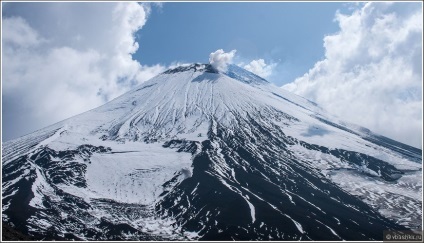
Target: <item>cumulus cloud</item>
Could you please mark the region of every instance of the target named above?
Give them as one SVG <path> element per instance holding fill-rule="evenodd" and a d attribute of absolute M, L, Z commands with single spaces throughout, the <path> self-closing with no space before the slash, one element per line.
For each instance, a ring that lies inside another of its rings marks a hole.
<path fill-rule="evenodd" d="M 236 52 L 236 50 L 233 50 L 227 53 L 222 50 L 224 49 L 220 49 L 216 51 L 211 53 L 209 57 L 209 63 L 216 69 L 221 72 L 225 72 L 227 69 L 227 65 L 230 64 L 231 64 Z"/>
<path fill-rule="evenodd" d="M 252 60 L 249 64 L 243 66 L 244 68 L 245 69 L 261 77 L 266 78 L 272 75 L 273 71 L 273 69 L 276 67 L 276 63 L 266 64 L 264 60 L 265 59 L 260 59 L 256 60 Z"/>
<path fill-rule="evenodd" d="M 31 3 L 21 4 L 21 15 L 3 15 L 3 48 L 2 52 L 3 84 L 3 138 L 8 138 L 26 133 L 96 107 L 114 98 L 163 71 L 164 67 L 159 65 L 151 66 L 142 65 L 137 61 L 132 59 L 132 54 L 137 51 L 138 45 L 134 36 L 135 32 L 142 28 L 146 22 L 148 14 L 143 5 L 133 2 L 123 3 Z M 30 11 L 40 11 L 43 15 L 33 15 Z"/>
<path fill-rule="evenodd" d="M 324 37 L 325 58 L 317 63 L 305 74 L 283 88 L 315 101 L 332 113 L 337 115 L 345 120 L 353 122 L 369 128 L 373 131 L 417 147 L 422 148 L 422 33 L 422 9 L 420 3 L 403 3 L 373 2 L 362 5 L 350 15 L 337 14 L 335 19 L 339 24 L 340 32 Z"/>
<path fill-rule="evenodd" d="M 33 46 L 39 44 L 42 40 L 36 31 L 29 27 L 25 20 L 20 17 L 12 17 L 5 20 L 2 27 L 5 34 L 2 39 L 3 43 L 6 45 L 11 45 L 25 47 Z"/>
<path fill-rule="evenodd" d="M 222 50 L 224 49 L 220 49 L 216 51 L 211 53 L 209 57 L 209 63 L 216 69 L 221 72 L 227 71 L 227 66 L 232 63 L 235 58 L 239 60 L 244 58 L 238 57 L 240 56 L 235 56 L 237 50 L 233 50 L 227 53 Z M 272 62 L 267 64 L 264 59 L 258 59 L 256 60 L 252 60 L 250 63 L 246 64 L 243 62 L 238 63 L 237 65 L 263 78 L 267 78 L 273 74 L 273 71 L 277 64 Z"/>

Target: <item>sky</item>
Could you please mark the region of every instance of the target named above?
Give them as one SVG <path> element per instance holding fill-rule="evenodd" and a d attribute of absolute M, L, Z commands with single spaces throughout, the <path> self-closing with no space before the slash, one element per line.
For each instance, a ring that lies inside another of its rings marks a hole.
<path fill-rule="evenodd" d="M 140 4 L 133 2 L 69 3 L 6 3 L 2 3 L 2 138 L 5 141 L 18 137 L 103 104 L 172 66 L 184 63 L 209 62 L 211 52 L 217 59 L 231 62 L 257 74 L 283 88 L 315 101 L 330 112 L 352 122 L 369 128 L 373 131 L 422 149 L 422 3 L 345 3 L 341 2 L 217 3 L 146 3 Z"/>
<path fill-rule="evenodd" d="M 149 65 L 158 63 L 169 65 L 176 61 L 183 62 L 208 62 L 208 53 L 221 49 L 226 51 L 237 50 L 235 63 L 247 63 L 253 60 L 264 59 L 265 64 L 278 63 L 279 73 L 267 78 L 279 85 L 292 81 L 310 69 L 313 64 L 324 56 L 323 41 L 323 36 L 338 31 L 338 25 L 333 20 L 337 11 L 349 12 L 349 5 L 345 3 L 295 3 L 289 2 L 281 3 L 261 3 L 257 2 L 229 3 L 203 3 L 166 3 L 159 9 L 155 9 L 149 17 L 149 21 L 137 36 L 137 41 L 141 44 L 139 49 L 133 57 Z"/>

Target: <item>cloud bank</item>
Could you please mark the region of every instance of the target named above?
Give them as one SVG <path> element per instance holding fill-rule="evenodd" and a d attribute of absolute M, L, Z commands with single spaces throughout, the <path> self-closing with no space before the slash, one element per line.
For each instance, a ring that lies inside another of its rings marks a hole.
<path fill-rule="evenodd" d="M 324 37 L 325 58 L 315 64 L 309 72 L 298 78 L 292 83 L 286 84 L 283 88 L 315 101 L 332 113 L 347 121 L 353 122 L 371 129 L 376 132 L 422 149 L 422 34 L 423 29 L 422 3 L 404 3 L 372 2 L 361 6 L 350 15 L 336 14 L 335 20 L 339 23 L 340 32 Z"/>
<path fill-rule="evenodd" d="M 209 57 L 209 63 L 216 69 L 221 72 L 223 72 L 227 71 L 227 68 L 228 64 L 231 64 L 236 52 L 236 50 L 233 50 L 227 53 L 222 50 L 224 49 L 220 49 L 216 51 L 211 53 Z"/>
<path fill-rule="evenodd" d="M 142 28 L 146 22 L 149 8 L 134 2 L 123 3 L 53 3 L 21 4 L 20 15 L 3 15 L 3 48 L 2 52 L 3 64 L 3 139 L 21 135 L 96 107 L 112 99 L 129 90 L 136 85 L 164 71 L 164 67 L 159 65 L 153 66 L 145 66 L 132 59 L 132 54 L 136 52 L 139 46 L 134 37 L 135 32 Z M 32 11 L 42 12 L 42 15 L 32 15 Z M 12 2 L 5 7 L 11 7 Z M 7 13 L 7 9 L 2 10 Z"/>

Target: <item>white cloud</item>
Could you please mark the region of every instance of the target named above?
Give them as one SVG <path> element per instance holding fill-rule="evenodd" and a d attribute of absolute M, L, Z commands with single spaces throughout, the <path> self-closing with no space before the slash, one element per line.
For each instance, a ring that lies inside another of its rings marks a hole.
<path fill-rule="evenodd" d="M 243 66 L 243 68 L 261 77 L 266 78 L 272 75 L 274 69 L 276 65 L 276 63 L 266 64 L 264 60 L 265 59 L 260 59 L 256 60 L 252 60 L 249 64 Z"/>
<path fill-rule="evenodd" d="M 210 54 L 209 59 L 209 63 L 216 69 L 221 72 L 225 72 L 227 69 L 227 65 L 230 64 L 231 64 L 236 52 L 236 50 L 233 50 L 227 53 L 224 52 L 223 49 L 220 49 Z"/>
<path fill-rule="evenodd" d="M 247 59 L 235 55 L 238 50 L 233 50 L 227 53 L 222 50 L 224 49 L 219 49 L 216 51 L 211 53 L 209 57 L 209 63 L 216 69 L 221 72 L 227 71 L 228 64 L 232 64 L 234 59 L 241 60 L 245 61 Z M 273 63 L 267 64 L 264 59 L 256 59 L 258 60 L 253 60 L 249 63 L 245 65 L 245 62 L 238 62 L 237 66 L 241 67 L 261 77 L 266 78 L 270 77 L 273 73 L 274 69 L 277 65 L 277 63 Z"/>
<path fill-rule="evenodd" d="M 11 119 L 15 110 L 24 110 L 28 112 L 20 118 L 29 121 L 26 128 L 15 127 L 12 120 L 4 120 L 4 130 L 25 130 L 29 132 L 101 105 L 106 102 L 129 90 L 136 85 L 162 72 L 165 68 L 159 65 L 153 66 L 142 65 L 137 61 L 132 59 L 132 54 L 138 50 L 138 44 L 135 40 L 134 33 L 143 27 L 147 19 L 147 13 L 142 5 L 134 2 L 120 3 L 39 3 L 35 6 L 43 15 L 33 17 L 35 15 L 3 17 L 3 48 L 2 52 L 3 64 L 3 101 L 14 106 L 3 106 L 3 114 Z M 20 97 L 19 102 L 15 97 Z"/>
<path fill-rule="evenodd" d="M 20 17 L 12 17 L 5 20 L 2 26 L 3 32 L 7 34 L 1 39 L 5 45 L 12 45 L 24 47 L 28 47 L 37 45 L 41 43 L 42 41 L 37 32 L 30 28 L 24 19 Z"/>
<path fill-rule="evenodd" d="M 336 14 L 336 20 L 339 24 L 340 32 L 324 37 L 325 59 L 316 63 L 314 67 L 305 74 L 283 88 L 315 101 L 332 113 L 336 114 L 346 120 L 365 126 L 376 132 L 417 147 L 422 147 L 422 32 L 422 8 L 420 3 L 399 3 L 374 2 L 363 5 L 350 15 Z"/>

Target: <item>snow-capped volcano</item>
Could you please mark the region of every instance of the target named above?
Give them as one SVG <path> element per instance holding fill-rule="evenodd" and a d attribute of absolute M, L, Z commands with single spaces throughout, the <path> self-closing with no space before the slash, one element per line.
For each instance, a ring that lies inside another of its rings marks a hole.
<path fill-rule="evenodd" d="M 155 240 L 182 240 L 186 239 L 221 240 L 381 240 L 385 229 L 421 228 L 422 206 L 421 168 L 422 151 L 375 134 L 364 128 L 344 122 L 332 116 L 312 102 L 281 89 L 252 73 L 233 65 L 228 66 L 227 72 L 219 72 L 209 64 L 195 64 L 178 67 L 164 72 L 123 95 L 102 106 L 17 139 L 4 143 L 2 149 L 2 203 L 3 221 L 7 221 L 23 232 L 40 237 L 48 235 L 54 238 L 98 240 L 110 239 Z"/>

